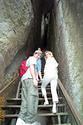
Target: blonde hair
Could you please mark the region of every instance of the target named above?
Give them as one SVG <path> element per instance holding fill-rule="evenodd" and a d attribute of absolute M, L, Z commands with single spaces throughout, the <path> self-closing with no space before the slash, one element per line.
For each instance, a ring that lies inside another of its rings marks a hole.
<path fill-rule="evenodd" d="M 45 51 L 45 54 L 49 54 L 52 58 L 53 57 L 53 53 L 50 51 Z"/>

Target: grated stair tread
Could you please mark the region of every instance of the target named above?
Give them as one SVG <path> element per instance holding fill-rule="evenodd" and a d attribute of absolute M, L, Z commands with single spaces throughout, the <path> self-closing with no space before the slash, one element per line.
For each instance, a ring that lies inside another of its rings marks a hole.
<path fill-rule="evenodd" d="M 8 102 L 11 101 L 21 101 L 21 98 L 8 98 L 7 100 Z M 39 99 L 40 101 L 45 99 L 43 97 L 41 98 L 40 96 Z M 52 98 L 50 97 L 48 97 L 48 100 L 52 100 Z M 59 97 L 59 99 L 62 99 L 62 97 Z"/>
<path fill-rule="evenodd" d="M 57 115 L 61 116 L 65 116 L 69 114 L 67 112 L 55 113 L 56 114 L 50 113 L 45 113 L 47 112 L 43 113 L 38 113 L 38 116 L 48 116 L 46 117 L 53 116 L 59 116 Z M 18 114 L 7 114 L 6 113 L 5 118 L 14 118 L 18 117 Z"/>
<path fill-rule="evenodd" d="M 8 108 L 20 108 L 22 106 L 18 105 L 10 105 L 12 104 L 8 105 L 2 106 L 3 109 Z M 52 107 L 52 104 L 48 105 L 38 105 L 38 108 L 42 108 L 47 107 L 47 108 Z M 65 106 L 65 104 L 57 104 L 58 108 L 60 106 Z"/>

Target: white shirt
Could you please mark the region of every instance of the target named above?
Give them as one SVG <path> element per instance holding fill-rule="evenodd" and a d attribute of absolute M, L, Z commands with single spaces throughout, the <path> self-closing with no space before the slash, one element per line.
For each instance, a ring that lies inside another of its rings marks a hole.
<path fill-rule="evenodd" d="M 32 78 L 31 74 L 29 69 L 30 65 L 34 64 L 35 66 L 36 64 L 36 58 L 33 56 L 32 56 L 28 58 L 26 62 L 26 66 L 28 66 L 28 69 L 24 75 L 22 76 L 21 81 L 26 80 L 24 79 Z"/>
<path fill-rule="evenodd" d="M 46 60 L 46 62 L 44 70 L 45 75 L 53 76 L 57 75 L 58 71 L 57 69 L 58 65 L 58 64 L 54 57 L 48 57 Z"/>

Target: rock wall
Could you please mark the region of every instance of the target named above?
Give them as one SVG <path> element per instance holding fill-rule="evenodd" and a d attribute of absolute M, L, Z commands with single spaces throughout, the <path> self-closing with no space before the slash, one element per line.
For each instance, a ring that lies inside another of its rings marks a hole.
<path fill-rule="evenodd" d="M 50 30 L 50 34 L 52 34 L 50 38 L 49 46 L 50 44 L 51 46 L 51 48 L 54 52 L 55 56 L 59 63 L 59 75 L 61 80 L 65 87 L 72 99 L 73 103 L 74 103 L 76 108 L 79 112 L 82 118 L 83 118 L 83 1 L 81 0 L 78 1 L 74 0 L 63 0 L 65 1 L 60 0 L 59 2 L 55 0 L 55 7 L 53 11 L 52 20 Z"/>
<path fill-rule="evenodd" d="M 28 41 L 28 35 L 30 31 L 31 26 L 33 21 L 34 16 L 33 13 L 32 5 L 30 0 L 18 0 L 20 1 L 14 0 L 6 0 L 8 1 L 4 0 L 1 0 L 0 3 L 0 90 L 4 85 L 4 80 L 5 70 L 9 64 L 11 64 L 12 61 L 19 50 L 25 45 L 26 41 Z"/>

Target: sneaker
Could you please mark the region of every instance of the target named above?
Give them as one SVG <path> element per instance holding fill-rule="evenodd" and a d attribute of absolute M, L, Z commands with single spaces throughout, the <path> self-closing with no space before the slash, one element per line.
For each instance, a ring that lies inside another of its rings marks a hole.
<path fill-rule="evenodd" d="M 20 118 L 18 118 L 16 124 L 17 125 L 25 125 L 25 122 Z"/>
<path fill-rule="evenodd" d="M 31 125 L 33 124 L 27 123 L 24 125 Z"/>
<path fill-rule="evenodd" d="M 32 125 L 41 125 L 40 122 L 37 121 L 31 124 Z"/>
<path fill-rule="evenodd" d="M 52 113 L 56 113 L 57 112 L 56 108 L 56 104 L 57 103 L 53 104 L 52 111 Z"/>
<path fill-rule="evenodd" d="M 27 123 L 24 125 L 33 125 L 28 123 Z"/>
<path fill-rule="evenodd" d="M 48 105 L 49 103 L 50 102 L 46 101 L 45 100 L 44 105 Z"/>

